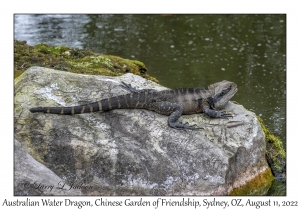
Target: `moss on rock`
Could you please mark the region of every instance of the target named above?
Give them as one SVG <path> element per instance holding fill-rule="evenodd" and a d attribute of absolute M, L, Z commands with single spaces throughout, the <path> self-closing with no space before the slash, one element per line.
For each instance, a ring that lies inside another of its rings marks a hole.
<path fill-rule="evenodd" d="M 271 168 L 273 173 L 276 177 L 280 176 L 284 176 L 285 172 L 286 162 L 286 153 L 283 147 L 283 143 L 282 142 L 279 138 L 275 136 L 268 130 L 264 124 L 262 119 L 261 118 L 257 116 L 259 122 L 265 134 L 266 144 L 267 144 L 266 153 L 266 158 Z"/>
<path fill-rule="evenodd" d="M 146 66 L 140 61 L 124 59 L 118 56 L 106 55 L 93 52 L 89 50 L 72 49 L 65 46 L 51 46 L 42 43 L 34 46 L 27 45 L 26 41 L 22 41 L 14 40 L 14 78 L 19 76 L 27 69 L 32 66 L 38 66 L 52 68 L 58 70 L 66 71 L 76 73 L 98 75 L 115 76 L 119 76 L 129 72 L 143 77 L 158 83 L 157 79 L 146 74 L 147 70 Z"/>
<path fill-rule="evenodd" d="M 241 196 L 260 195 L 266 195 L 268 191 L 271 186 L 272 182 L 274 179 L 274 178 L 270 169 L 271 168 L 267 168 L 266 170 L 248 182 L 244 185 L 240 187 L 236 188 L 233 189 L 229 195 L 232 196 Z"/>

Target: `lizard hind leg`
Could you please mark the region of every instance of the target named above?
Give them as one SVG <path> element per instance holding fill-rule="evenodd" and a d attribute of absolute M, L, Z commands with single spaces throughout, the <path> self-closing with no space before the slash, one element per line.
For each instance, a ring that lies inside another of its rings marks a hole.
<path fill-rule="evenodd" d="M 144 92 L 153 93 L 158 91 L 154 89 L 138 89 L 134 87 L 133 88 L 131 84 L 124 83 L 126 82 L 121 81 L 121 83 L 120 87 L 121 87 L 126 90 L 130 92 L 136 93 L 140 92 Z"/>
<path fill-rule="evenodd" d="M 179 122 L 178 121 L 178 120 L 182 114 L 183 110 L 183 107 L 181 105 L 173 103 L 167 102 L 163 103 L 163 104 L 168 106 L 168 109 L 172 108 L 173 111 L 170 115 L 168 119 L 168 125 L 172 128 L 183 130 L 181 129 L 188 129 L 192 130 L 199 129 L 194 126 L 196 125 L 189 125 L 186 121 L 185 123 Z"/>

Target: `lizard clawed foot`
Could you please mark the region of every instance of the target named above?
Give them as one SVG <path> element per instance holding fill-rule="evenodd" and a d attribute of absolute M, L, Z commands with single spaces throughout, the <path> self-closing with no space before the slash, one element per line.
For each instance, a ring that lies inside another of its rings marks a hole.
<path fill-rule="evenodd" d="M 220 117 L 218 118 L 227 118 L 232 117 L 233 119 L 234 115 L 225 111 L 221 111 L 223 112 L 220 112 Z"/>
<path fill-rule="evenodd" d="M 130 85 L 132 84 L 128 84 L 122 81 L 121 80 L 121 85 L 120 85 L 122 88 L 131 92 L 137 92 L 139 91 L 135 88 Z"/>
<path fill-rule="evenodd" d="M 212 118 L 225 118 L 234 117 L 234 115 L 225 111 L 220 111 L 211 109 L 208 107 L 204 107 L 203 110 L 203 112 L 207 115 Z"/>

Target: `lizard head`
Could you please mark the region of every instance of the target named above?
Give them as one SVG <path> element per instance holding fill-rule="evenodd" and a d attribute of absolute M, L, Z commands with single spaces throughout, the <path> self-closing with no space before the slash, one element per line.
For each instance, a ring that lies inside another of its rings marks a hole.
<path fill-rule="evenodd" d="M 237 86 L 235 83 L 228 81 L 224 80 L 222 81 L 217 83 L 211 84 L 208 88 L 208 89 L 211 94 L 212 100 L 210 104 L 213 109 L 219 110 L 224 108 L 224 107 L 228 102 L 234 95 L 237 91 Z"/>

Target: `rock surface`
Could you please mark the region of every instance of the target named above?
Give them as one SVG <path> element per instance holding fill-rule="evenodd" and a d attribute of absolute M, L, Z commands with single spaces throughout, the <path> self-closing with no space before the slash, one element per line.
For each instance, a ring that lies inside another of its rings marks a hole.
<path fill-rule="evenodd" d="M 139 89 L 149 88 L 159 90 L 167 89 L 134 74 L 126 74 L 120 77 L 114 77 L 82 75 L 38 67 L 32 67 L 15 80 L 15 137 L 21 144 L 23 149 L 39 162 L 49 169 L 51 176 L 57 176 L 66 183 L 70 185 L 74 184 L 78 187 L 67 192 L 71 194 L 94 195 L 227 195 L 234 189 L 242 186 L 269 168 L 265 159 L 265 145 L 264 134 L 254 113 L 247 111 L 241 106 L 229 102 L 225 110 L 234 113 L 235 117 L 228 119 L 211 119 L 202 114 L 181 116 L 182 121 L 197 124 L 203 130 L 176 130 L 167 126 L 167 116 L 161 115 L 151 111 L 138 109 L 122 109 L 101 113 L 100 112 L 70 116 L 66 115 L 55 115 L 40 113 L 30 113 L 29 108 L 39 106 L 72 106 L 127 93 L 124 89 L 120 88 L 120 81 L 131 84 Z M 19 182 L 23 176 L 31 176 L 32 171 L 25 170 L 25 174 L 15 173 L 15 192 L 22 194 Z M 37 182 L 46 176 L 42 174 L 34 174 Z M 23 164 L 15 164 L 15 171 L 19 171 Z M 63 195 L 65 191 L 56 190 L 54 194 Z M 23 189 L 23 194 L 35 193 Z M 52 182 L 59 182 L 59 179 L 53 179 Z M 262 187 L 270 183 L 263 182 Z"/>
<path fill-rule="evenodd" d="M 24 196 L 39 195 L 81 195 L 81 191 L 77 189 L 70 189 L 69 185 L 65 184 L 65 181 L 60 178 L 52 171 L 37 161 L 22 148 L 20 143 L 16 140 L 14 140 L 14 169 L 15 169 L 14 173 L 15 177 L 14 182 L 14 196 L 20 195 Z"/>

